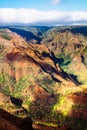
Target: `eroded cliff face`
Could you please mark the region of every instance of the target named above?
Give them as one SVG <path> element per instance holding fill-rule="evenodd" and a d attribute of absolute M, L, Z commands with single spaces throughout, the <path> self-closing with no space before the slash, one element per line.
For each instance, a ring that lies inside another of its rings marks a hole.
<path fill-rule="evenodd" d="M 87 105 L 87 89 L 86 82 L 82 85 L 75 75 L 72 75 L 66 71 L 64 67 L 70 65 L 77 73 L 77 69 L 75 70 L 75 62 L 76 64 L 75 59 L 77 58 L 81 66 L 84 71 L 86 70 L 85 66 L 81 59 L 80 55 L 74 54 L 71 55 L 72 61 L 70 64 L 68 63 L 64 63 L 64 59 L 62 58 L 56 57 L 53 52 L 52 52 L 43 44 L 37 45 L 39 44 L 33 44 L 29 42 L 28 43 L 21 37 L 15 33 L 12 32 L 8 30 L 4 30 L 7 36 L 9 37 L 3 37 L 2 32 L 0 32 L 0 108 L 5 110 L 12 114 L 22 118 L 31 117 L 34 123 L 38 125 L 33 125 L 33 127 L 41 130 L 42 129 L 49 129 L 68 130 L 69 128 L 75 130 L 79 129 L 80 130 L 87 128 L 86 121 L 87 117 L 87 113 L 86 109 Z M 50 125 L 52 127 L 42 127 L 37 124 Z M 59 63 L 62 62 L 63 66 Z M 71 71 L 71 68 L 69 68 L 69 71 Z M 79 69 L 79 64 L 78 67 Z M 85 72 L 84 75 L 86 74 Z"/>

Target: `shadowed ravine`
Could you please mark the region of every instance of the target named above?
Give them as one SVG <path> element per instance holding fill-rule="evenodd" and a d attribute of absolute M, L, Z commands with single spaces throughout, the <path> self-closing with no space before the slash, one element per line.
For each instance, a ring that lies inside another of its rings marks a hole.
<path fill-rule="evenodd" d="M 32 121 L 30 117 L 28 118 L 23 119 L 10 114 L 10 113 L 7 112 L 1 109 L 0 110 L 0 130 L 30 130 L 28 129 L 33 130 L 32 127 Z"/>

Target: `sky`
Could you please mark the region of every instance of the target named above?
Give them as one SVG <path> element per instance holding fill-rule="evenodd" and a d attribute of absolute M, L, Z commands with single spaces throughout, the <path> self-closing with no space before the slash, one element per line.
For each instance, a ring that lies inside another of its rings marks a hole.
<path fill-rule="evenodd" d="M 70 25 L 87 24 L 87 0 L 0 0 L 0 24 L 22 24 L 39 25 L 56 25 L 54 26 L 61 25 Z"/>

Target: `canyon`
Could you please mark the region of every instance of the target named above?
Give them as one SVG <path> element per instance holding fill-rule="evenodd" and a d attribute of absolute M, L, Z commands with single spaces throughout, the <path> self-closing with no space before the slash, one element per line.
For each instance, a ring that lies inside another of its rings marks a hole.
<path fill-rule="evenodd" d="M 27 39 L 26 35 L 22 35 L 24 32 L 19 35 L 19 31 L 16 29 L 21 29 L 16 27 L 5 27 L 0 29 L 0 129 L 5 130 L 33 130 L 31 129 L 44 130 L 87 130 L 87 124 L 86 122 L 87 118 L 87 40 L 86 27 L 68 27 L 60 28 L 56 27 L 46 28 L 43 30 L 39 30 L 45 28 L 39 28 L 36 32 L 32 33 L 32 38 Z M 84 32 L 80 31 L 85 28 Z M 29 31 L 28 29 L 26 33 L 30 33 Z"/>

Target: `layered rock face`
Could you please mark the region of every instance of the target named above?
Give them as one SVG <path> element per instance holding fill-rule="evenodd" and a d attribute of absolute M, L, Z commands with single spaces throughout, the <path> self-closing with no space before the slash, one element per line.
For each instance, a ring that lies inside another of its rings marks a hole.
<path fill-rule="evenodd" d="M 1 121 L 5 120 L 6 124 L 13 124 L 12 128 L 9 125 L 8 128 L 12 129 L 17 130 L 15 129 L 27 130 L 29 126 L 34 129 L 39 129 L 37 130 L 46 129 L 53 129 L 66 130 L 70 129 L 75 130 L 79 129 L 80 130 L 87 128 L 86 121 L 87 117 L 87 113 L 86 109 L 87 105 L 87 95 L 86 74 L 87 72 L 86 67 L 86 63 L 83 61 L 86 54 L 86 47 L 84 44 L 80 47 L 79 45 L 75 51 L 75 53 L 66 51 L 69 50 L 71 46 L 70 40 L 68 42 L 68 50 L 65 46 L 63 52 L 67 52 L 64 56 L 60 56 L 62 50 L 60 47 L 60 53 L 54 53 L 53 49 L 49 48 L 43 44 L 33 44 L 24 40 L 24 39 L 15 33 L 8 30 L 1 30 L 0 35 L 0 108 L 3 109 L 13 115 L 20 118 L 16 119 L 21 121 L 17 124 L 10 121 L 9 122 L 10 114 L 8 119 L 0 113 Z M 27 124 L 28 120 L 31 117 L 32 120 L 30 125 L 23 126 L 16 128 L 14 127 L 20 126 L 21 123 Z M 3 126 L 3 124 L 1 124 L 2 128 L 9 130 Z M 70 39 L 75 37 L 70 34 Z M 78 37 L 77 38 L 76 43 L 79 44 Z M 63 36 L 66 37 L 65 33 L 62 33 Z M 71 40 L 73 45 L 75 40 Z M 81 72 L 80 69 L 78 69 L 81 68 Z M 46 127 L 43 126 L 46 125 Z M 32 123 L 33 120 L 33 125 Z"/>

